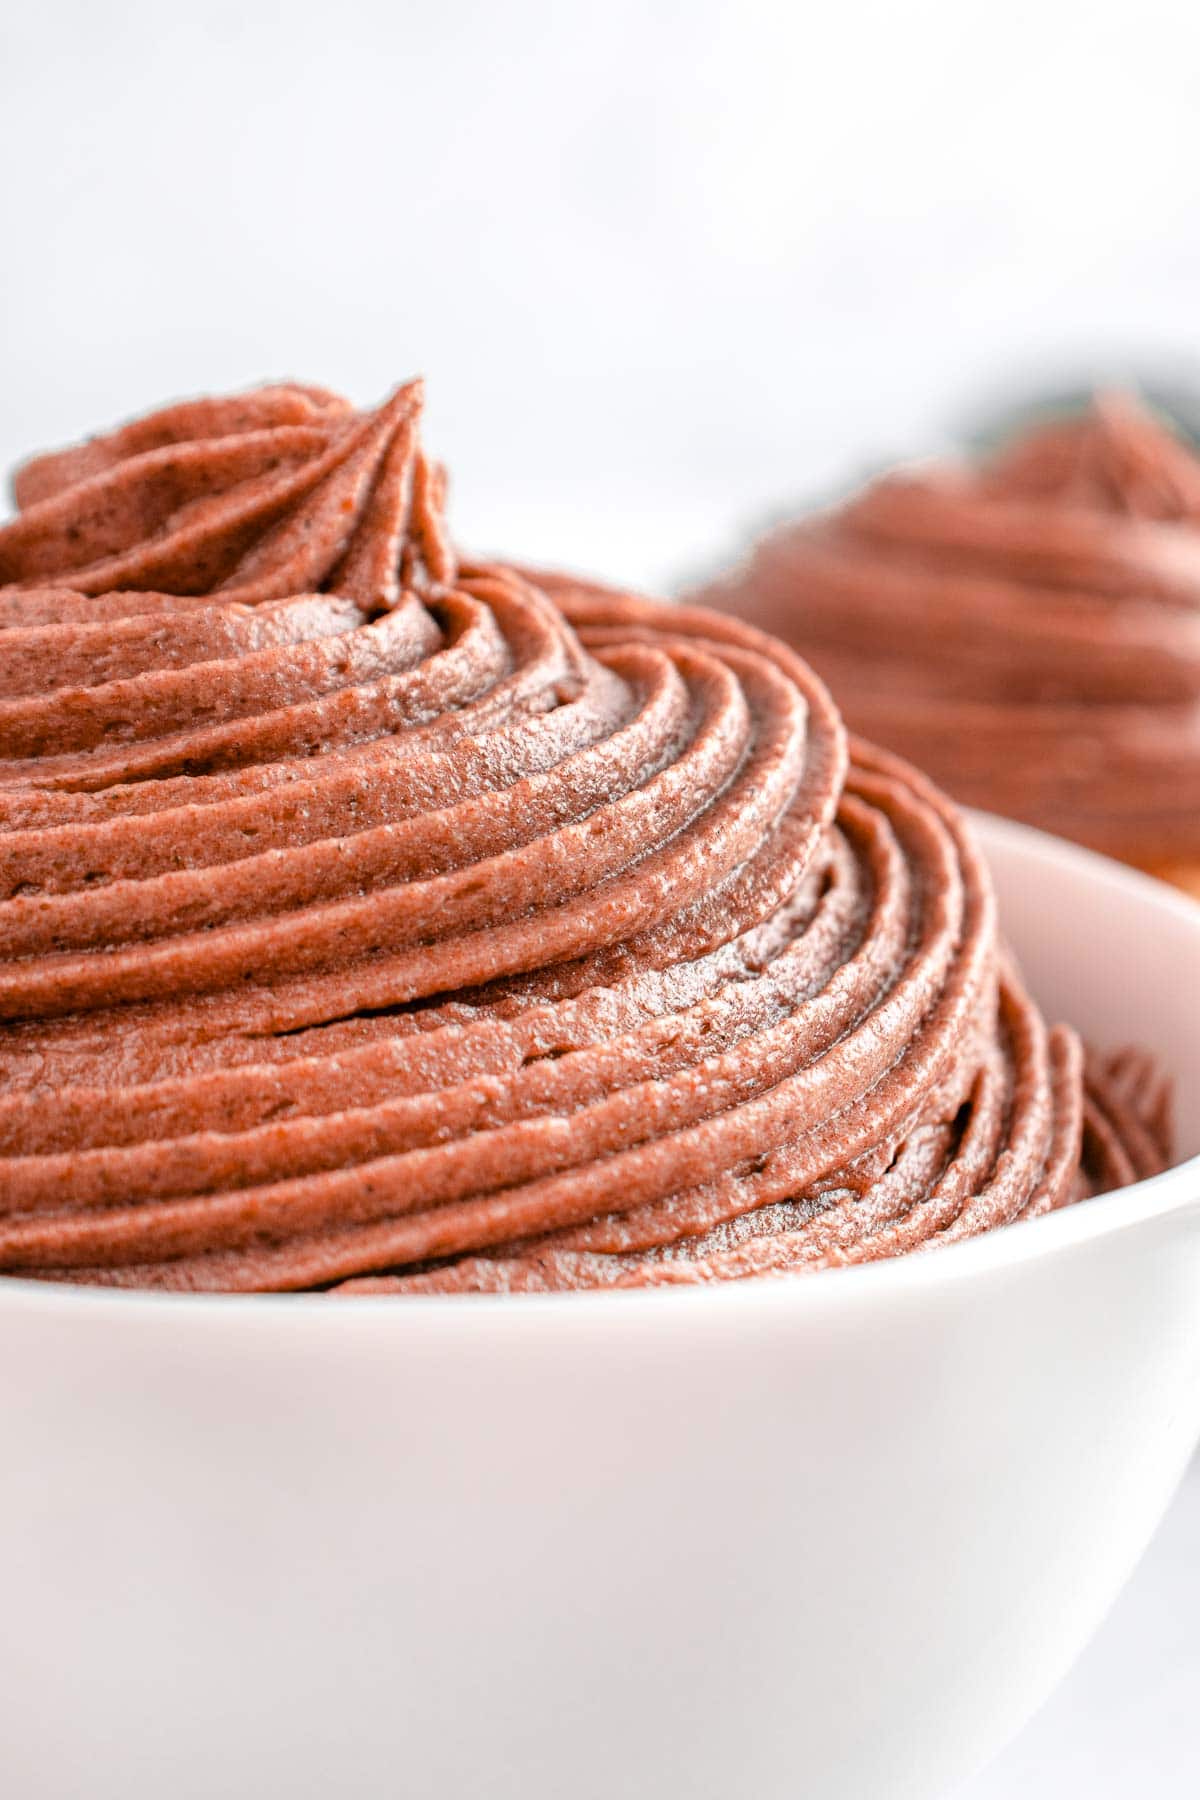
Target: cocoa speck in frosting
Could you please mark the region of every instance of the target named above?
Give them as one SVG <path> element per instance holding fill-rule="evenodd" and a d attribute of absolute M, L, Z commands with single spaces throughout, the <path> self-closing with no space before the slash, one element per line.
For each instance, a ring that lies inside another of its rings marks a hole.
<path fill-rule="evenodd" d="M 962 801 L 1040 826 L 1128 860 L 1153 865 L 1200 860 L 1200 457 L 1131 396 L 1104 396 L 1083 412 L 1031 429 L 987 462 L 914 466 L 873 482 L 842 505 L 769 534 L 743 565 L 699 596 L 784 637 L 828 679 L 851 726 L 917 762 Z"/>
<path fill-rule="evenodd" d="M 368 414 L 321 390 L 288 385 L 179 405 L 20 470 L 16 516 L 0 536 L 0 1273 L 63 1281 L 184 1290 L 512 1291 L 664 1284 L 782 1273 L 921 1250 L 1052 1209 L 1159 1169 L 1169 1153 L 1164 1085 L 1148 1059 L 1129 1054 L 1089 1063 L 1069 1027 L 1048 1028 L 1001 947 L 987 870 L 956 808 L 905 763 L 848 738 L 823 682 L 783 644 L 731 619 L 455 557 L 443 518 L 443 480 L 419 445 L 421 391 L 414 383 Z"/>

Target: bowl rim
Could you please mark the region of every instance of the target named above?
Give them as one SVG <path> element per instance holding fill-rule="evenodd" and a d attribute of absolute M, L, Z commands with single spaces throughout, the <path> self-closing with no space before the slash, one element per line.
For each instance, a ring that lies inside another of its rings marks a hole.
<path fill-rule="evenodd" d="M 889 1294 L 917 1293 L 1029 1263 L 1179 1213 L 1200 1209 L 1200 1156 L 1199 1152 L 1166 1170 L 1127 1187 L 1049 1213 L 915 1253 L 809 1270 L 791 1280 L 776 1273 L 718 1282 L 551 1293 L 417 1295 L 359 1294 L 341 1297 L 325 1292 L 239 1294 L 102 1288 L 0 1275 L 0 1309 L 16 1304 L 59 1315 L 79 1310 L 145 1317 L 163 1311 L 178 1319 L 209 1318 L 226 1330 L 234 1313 L 243 1319 L 302 1319 L 309 1330 L 313 1316 L 333 1322 L 320 1329 L 337 1329 L 348 1319 L 380 1318 L 427 1324 L 432 1317 L 480 1322 L 571 1314 L 590 1326 L 597 1317 L 673 1317 L 682 1306 L 739 1315 L 747 1308 L 835 1306 L 842 1302 L 880 1303 Z M 1100 888 L 1121 890 L 1200 934 L 1200 904 L 1161 880 L 1069 841 L 996 815 L 966 809 L 986 851 L 995 842 L 1034 862 L 1068 866 Z"/>

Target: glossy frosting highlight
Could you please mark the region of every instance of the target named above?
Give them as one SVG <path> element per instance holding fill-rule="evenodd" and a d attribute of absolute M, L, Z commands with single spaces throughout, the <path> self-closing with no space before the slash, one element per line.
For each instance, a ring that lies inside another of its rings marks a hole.
<path fill-rule="evenodd" d="M 573 1288 L 734 1278 L 890 1255 L 964 1237 L 1152 1172 L 1167 1156 L 1166 1097 L 1154 1069 L 1130 1055 L 1089 1071 L 1069 1029 L 1048 1029 L 999 947 L 988 875 L 957 812 L 912 769 L 847 737 L 824 685 L 785 646 L 728 619 L 454 558 L 443 519 L 443 481 L 418 444 L 420 389 L 413 384 L 368 415 L 319 390 L 289 386 L 169 408 L 89 445 L 27 464 L 16 482 L 20 511 L 0 543 L 0 1272 L 121 1286 L 240 1291 L 321 1287 L 426 1291 Z"/>

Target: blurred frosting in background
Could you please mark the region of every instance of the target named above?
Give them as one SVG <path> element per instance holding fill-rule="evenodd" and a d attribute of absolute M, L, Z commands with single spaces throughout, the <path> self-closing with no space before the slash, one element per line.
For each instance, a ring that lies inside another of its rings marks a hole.
<path fill-rule="evenodd" d="M 1200 445 L 1200 369 L 1194 359 L 1114 359 L 1094 368 L 1078 368 L 1065 361 L 1057 375 L 1025 385 L 1009 376 L 1001 386 L 985 386 L 981 397 L 964 409 L 954 424 L 954 437 L 980 456 L 995 451 L 1037 426 L 1085 412 L 1100 395 L 1130 393 L 1193 447 Z"/>
<path fill-rule="evenodd" d="M 959 798 L 1189 881 L 1200 847 L 1200 461 L 1164 414 L 1127 391 L 1020 407 L 970 432 L 984 454 L 906 466 L 873 480 L 840 504 L 769 532 L 742 565 L 707 588 L 699 597 L 777 633 L 799 648 L 829 681 L 852 728 L 918 762 Z"/>

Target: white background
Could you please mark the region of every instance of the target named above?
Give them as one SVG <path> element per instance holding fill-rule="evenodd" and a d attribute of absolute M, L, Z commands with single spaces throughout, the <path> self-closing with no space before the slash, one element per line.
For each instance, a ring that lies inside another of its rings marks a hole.
<path fill-rule="evenodd" d="M 431 379 L 431 446 L 451 463 L 457 534 L 470 545 L 658 587 L 704 568 L 757 516 L 883 455 L 931 445 L 982 395 L 1064 369 L 1194 364 L 1200 345 L 1200 9 L 1186 1 L 1059 0 L 842 0 L 840 5 L 451 0 L 419 4 L 25 4 L 0 1 L 0 159 L 4 170 L 0 462 L 107 424 L 166 397 L 295 374 L 370 401 L 414 371 Z M 1193 1796 L 1200 1787 L 1200 1619 L 1200 1482 L 1194 1477 L 1148 1565 L 1069 1687 L 971 1796 Z"/>
<path fill-rule="evenodd" d="M 1196 351 L 1200 321 L 1200 10 L 1186 0 L 1006 0 L 680 1 L 339 0 L 338 5 L 7 0 L 0 143 L 5 170 L 2 461 L 174 394 L 296 373 L 369 401 L 418 368 L 431 379 L 433 446 L 453 467 L 459 534 L 470 543 L 656 585 L 701 562 L 754 512 L 840 475 L 863 455 L 923 445 L 963 402 L 1021 369 Z"/>

